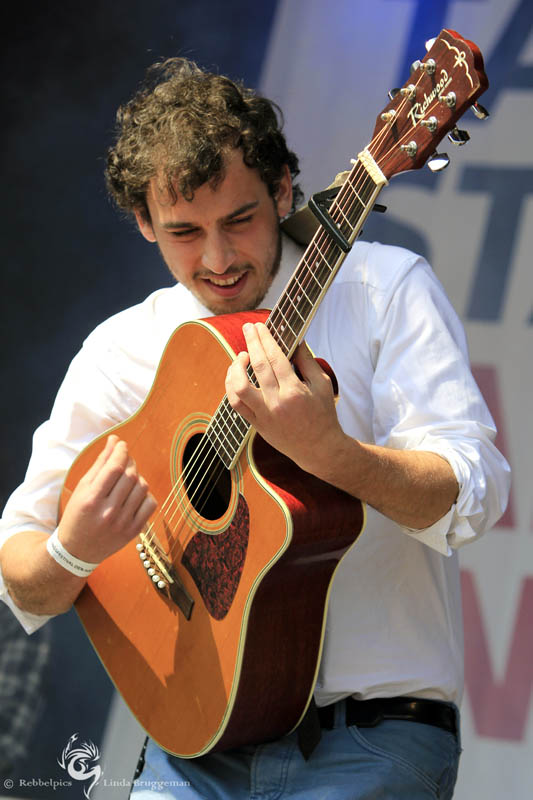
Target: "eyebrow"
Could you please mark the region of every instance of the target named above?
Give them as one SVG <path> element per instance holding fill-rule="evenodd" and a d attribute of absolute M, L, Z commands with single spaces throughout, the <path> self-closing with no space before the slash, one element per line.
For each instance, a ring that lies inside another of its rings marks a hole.
<path fill-rule="evenodd" d="M 257 200 L 243 205 L 226 216 L 222 218 L 222 221 L 226 222 L 242 215 L 249 211 L 253 210 L 258 207 L 259 203 Z M 162 224 L 162 227 L 167 230 L 172 228 L 172 230 L 194 228 L 199 227 L 193 222 L 168 221 Z"/>

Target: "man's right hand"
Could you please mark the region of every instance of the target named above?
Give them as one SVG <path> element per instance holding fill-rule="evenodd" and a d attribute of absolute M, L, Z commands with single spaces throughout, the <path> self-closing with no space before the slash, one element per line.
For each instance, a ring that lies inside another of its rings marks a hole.
<path fill-rule="evenodd" d="M 134 461 L 128 453 L 127 445 L 115 435 L 110 435 L 102 452 L 74 490 L 66 507 L 58 528 L 59 540 L 69 553 L 82 561 L 98 563 L 120 549 L 141 532 L 156 507 L 156 501 L 149 492 L 146 481 L 139 475 Z M 48 534 L 38 530 L 19 532 L 7 539 L 0 551 L 0 566 L 8 591 L 16 606 L 25 611 L 42 615 L 54 615 L 68 611 L 84 586 L 86 579 L 73 574 L 55 561 L 47 551 Z"/>
<path fill-rule="evenodd" d="M 59 540 L 70 554 L 88 563 L 99 563 L 120 549 L 141 532 L 157 505 L 144 478 L 138 472 L 135 462 L 128 453 L 127 444 L 114 434 L 108 437 L 105 447 L 86 474 L 81 479 L 71 495 L 58 527 Z"/>

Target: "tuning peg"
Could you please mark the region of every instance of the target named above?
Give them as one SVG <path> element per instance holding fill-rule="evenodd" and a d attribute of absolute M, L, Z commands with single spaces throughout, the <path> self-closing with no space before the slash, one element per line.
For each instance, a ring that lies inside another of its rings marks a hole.
<path fill-rule="evenodd" d="M 471 109 L 475 115 L 478 119 L 482 120 L 486 119 L 490 115 L 486 108 L 476 101 L 475 103 L 471 105 Z"/>
<path fill-rule="evenodd" d="M 464 145 L 465 143 L 469 141 L 470 137 L 467 131 L 458 129 L 457 127 L 454 127 L 448 135 L 448 139 L 454 144 L 458 146 Z"/>
<path fill-rule="evenodd" d="M 409 84 L 409 85 L 400 89 L 400 94 L 404 97 L 408 98 L 410 100 L 414 100 L 416 96 L 416 86 L 413 84 Z"/>
<path fill-rule="evenodd" d="M 434 59 L 430 58 L 425 61 L 415 60 L 411 65 L 410 69 L 411 73 L 412 73 L 418 69 L 422 69 L 424 71 L 429 75 L 434 75 L 436 68 L 436 63 Z"/>
<path fill-rule="evenodd" d="M 435 133 L 437 129 L 438 125 L 438 118 L 432 115 L 427 119 L 420 120 L 419 124 L 422 126 L 427 128 L 431 133 Z"/>
<path fill-rule="evenodd" d="M 391 101 L 399 94 L 408 97 L 408 99 L 413 99 L 416 95 L 416 88 L 413 84 L 409 84 L 409 86 L 401 88 L 396 88 L 392 89 L 388 92 L 388 96 Z"/>
<path fill-rule="evenodd" d="M 447 94 L 442 94 L 438 95 L 438 100 L 444 105 L 450 108 L 454 108 L 456 104 L 456 96 L 455 92 L 451 91 Z"/>
<path fill-rule="evenodd" d="M 437 37 L 433 37 L 425 42 L 425 46 L 426 52 L 429 52 L 435 42 Z"/>
<path fill-rule="evenodd" d="M 438 172 L 446 168 L 450 161 L 449 156 L 445 153 L 436 153 L 428 160 L 427 164 L 428 168 L 433 172 Z"/>
<path fill-rule="evenodd" d="M 409 157 L 414 158 L 416 157 L 418 148 L 416 141 L 411 141 L 410 143 L 400 145 L 400 150 L 406 152 Z"/>

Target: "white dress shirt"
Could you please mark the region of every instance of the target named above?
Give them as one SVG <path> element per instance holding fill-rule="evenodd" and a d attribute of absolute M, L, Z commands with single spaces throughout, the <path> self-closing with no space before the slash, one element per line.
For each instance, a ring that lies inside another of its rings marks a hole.
<path fill-rule="evenodd" d="M 456 503 L 441 520 L 421 532 L 403 528 L 368 507 L 366 530 L 340 564 L 331 593 L 323 654 L 316 692 L 317 704 L 324 705 L 350 694 L 360 697 L 411 695 L 459 702 L 462 692 L 463 658 L 459 576 L 456 548 L 476 538 L 497 521 L 506 506 L 509 484 L 509 467 L 494 446 L 495 426 L 469 370 L 464 331 L 435 276 L 423 259 L 401 248 L 356 242 L 320 307 L 306 337 L 313 351 L 331 364 L 339 383 L 338 417 L 346 433 L 360 440 L 392 448 L 431 451 L 442 455 L 452 466 L 460 488 Z M 147 395 L 166 341 L 179 323 L 211 314 L 182 285 L 153 292 L 144 302 L 113 316 L 95 329 L 72 362 L 55 401 L 51 416 L 34 434 L 33 451 L 25 481 L 8 500 L 0 528 L 0 547 L 10 535 L 27 530 L 53 531 L 57 524 L 58 500 L 65 474 L 77 454 L 96 436 L 134 413 Z M 285 238 L 282 265 L 262 305 L 270 308 L 277 300 L 302 251 L 290 240 Z M 49 619 L 20 611 L 13 603 L 0 576 L 0 598 L 5 600 L 29 633 Z"/>

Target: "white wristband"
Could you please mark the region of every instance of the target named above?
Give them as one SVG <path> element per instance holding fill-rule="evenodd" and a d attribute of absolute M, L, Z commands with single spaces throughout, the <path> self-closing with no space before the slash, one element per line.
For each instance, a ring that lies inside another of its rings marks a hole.
<path fill-rule="evenodd" d="M 48 552 L 54 560 L 69 572 L 80 577 L 88 577 L 99 564 L 91 563 L 83 561 L 71 555 L 64 547 L 59 540 L 58 535 L 58 530 L 57 528 L 48 539 L 46 547 Z"/>

